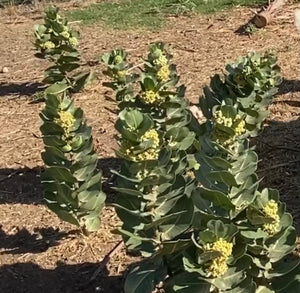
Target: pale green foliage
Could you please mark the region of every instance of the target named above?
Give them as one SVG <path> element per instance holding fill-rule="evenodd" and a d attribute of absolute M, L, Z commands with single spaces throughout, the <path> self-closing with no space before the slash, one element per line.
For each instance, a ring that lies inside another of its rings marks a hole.
<path fill-rule="evenodd" d="M 74 107 L 73 102 L 65 93 L 58 95 L 51 94 L 47 95 L 45 108 L 40 115 L 43 121 L 41 129 L 45 146 L 45 151 L 41 154 L 47 170 L 42 174 L 42 182 L 44 189 L 44 194 L 48 207 L 58 215 L 63 220 L 76 225 L 89 232 L 98 230 L 100 226 L 100 211 L 104 205 L 105 195 L 101 190 L 101 174 L 96 170 L 98 157 L 93 148 L 93 143 L 91 135 L 91 128 L 86 125 L 82 109 Z"/>
<path fill-rule="evenodd" d="M 48 84 L 67 84 L 69 90 L 76 92 L 82 89 L 85 85 L 90 83 L 94 77 L 94 72 L 83 72 L 79 71 L 73 72 L 80 67 L 80 55 L 77 49 L 78 44 L 79 32 L 72 30 L 69 25 L 67 20 L 58 14 L 58 8 L 55 6 L 50 6 L 45 10 L 44 24 L 39 25 L 35 25 L 35 45 L 43 57 L 48 59 L 55 64 L 47 69 L 46 68 L 44 82 Z M 50 85 L 49 93 L 55 91 Z"/>
<path fill-rule="evenodd" d="M 206 130 L 200 137 L 200 143 L 202 150 L 195 156 L 201 168 L 195 173 L 196 178 L 200 184 L 199 193 L 195 193 L 193 198 L 198 210 L 196 214 L 197 229 L 201 230 L 204 224 L 212 218 L 232 223 L 238 231 L 233 242 L 237 245 L 240 257 L 247 257 L 248 260 L 239 261 L 234 252 L 237 248 L 233 247 L 233 262 L 240 267 L 232 270 L 230 261 L 228 261 L 228 271 L 218 279 L 207 278 L 203 276 L 203 267 L 193 265 L 192 273 L 202 275 L 201 279 L 211 284 L 216 292 L 227 290 L 234 292 L 257 292 L 258 288 L 267 292 L 281 292 L 273 286 L 277 277 L 286 275 L 298 265 L 299 258 L 294 259 L 287 256 L 294 252 L 296 237 L 295 230 L 292 226 L 292 217 L 285 212 L 285 205 L 281 203 L 277 192 L 269 189 L 258 191 L 258 180 L 255 173 L 258 161 L 256 153 L 249 146 L 248 137 L 257 135 L 268 112 L 267 107 L 277 90 L 276 86 L 280 83 L 279 69 L 274 56 L 267 53 L 262 56 L 258 54 L 249 53 L 247 57 L 238 60 L 237 64 L 227 66 L 228 73 L 222 82 L 220 77 L 213 77 L 210 88 L 206 88 L 200 102 L 201 108 L 208 119 L 205 125 Z M 245 121 L 242 125 L 243 131 L 237 131 L 236 122 Z M 188 263 L 197 263 L 195 256 Z M 224 231 L 223 225 L 219 225 L 218 231 Z"/>
<path fill-rule="evenodd" d="M 57 14 L 58 9 L 52 5 L 46 12 L 45 25 L 36 26 L 36 45 L 44 55 L 54 61 L 55 65 L 47 69 L 44 82 L 51 84 L 45 91 L 45 108 L 39 113 L 43 121 L 41 128 L 45 149 L 42 154 L 42 158 L 46 166 L 45 171 L 42 175 L 42 183 L 44 190 L 44 197 L 48 207 L 62 219 L 80 227 L 84 234 L 98 230 L 100 226 L 100 213 L 104 205 L 106 197 L 101 188 L 101 174 L 97 169 L 98 156 L 94 150 L 90 127 L 86 125 L 82 109 L 74 107 L 73 101 L 70 96 L 69 90 L 74 91 L 80 89 L 87 80 L 90 74 L 73 75 L 71 79 L 67 74 L 79 66 L 79 54 L 70 40 L 78 35 L 69 29 L 67 21 L 63 19 Z M 44 47 L 47 42 L 52 42 L 56 46 L 48 49 Z M 62 31 L 69 34 L 62 35 Z"/>
<path fill-rule="evenodd" d="M 125 159 L 120 172 L 117 186 L 118 195 L 116 210 L 123 223 L 120 232 L 129 250 L 137 250 L 148 259 L 131 271 L 125 284 L 125 293 L 152 292 L 156 285 L 162 281 L 165 292 L 193 293 L 198 292 L 228 292 L 232 293 L 283 292 L 299 287 L 296 275 L 298 269 L 299 257 L 289 257 L 295 248 L 295 231 L 292 227 L 292 219 L 281 202 L 276 191 L 268 189 L 258 190 L 259 181 L 255 173 L 258 161 L 257 154 L 249 146 L 248 138 L 257 135 L 268 113 L 268 106 L 281 80 L 275 57 L 268 53 L 262 55 L 250 53 L 235 64 L 227 66 L 228 73 L 223 77 L 213 76 L 210 87 L 205 87 L 204 96 L 200 100 L 200 106 L 208 121 L 201 125 L 191 118 L 184 97 L 184 86 L 173 89 L 178 80 L 175 67 L 169 64 L 170 57 L 161 43 L 151 45 L 143 74 L 131 73 L 133 66 L 127 63 L 127 54 L 121 50 L 105 55 L 103 59 L 108 66 L 107 74 L 114 78 L 110 86 L 116 90 L 117 98 L 121 111 L 116 125 L 121 137 L 121 146 L 124 139 L 131 141 L 132 151 L 138 153 L 153 147 L 154 141 L 145 142 L 140 138 L 150 129 L 155 129 L 159 135 L 159 154 L 157 159 L 134 162 L 124 155 L 123 147 L 117 153 Z M 135 94 L 135 82 L 140 82 L 140 92 Z M 119 79 L 118 71 L 124 71 L 126 78 Z M 191 129 L 197 133 L 197 143 Z M 280 284 L 285 275 L 288 281 Z M 163 78 L 159 72 L 170 78 Z"/>
<path fill-rule="evenodd" d="M 61 17 L 58 13 L 59 9 L 55 6 L 49 6 L 45 11 L 44 24 L 39 25 L 35 25 L 35 34 L 36 38 L 35 43 L 36 48 L 40 50 L 45 56 L 50 55 L 60 55 L 62 51 L 71 51 L 76 52 L 75 48 L 77 47 L 79 34 L 78 32 L 71 29 L 69 25 L 67 20 Z"/>
<path fill-rule="evenodd" d="M 236 63 L 227 65 L 226 68 L 227 72 L 223 78 L 219 75 L 215 75 L 211 80 L 210 86 L 204 88 L 204 96 L 199 100 L 202 111 L 208 120 L 208 124 L 212 124 L 216 125 L 216 119 L 212 119 L 216 116 L 216 111 L 220 111 L 226 116 L 232 118 L 238 115 L 243 119 L 245 132 L 243 134 L 243 138 L 250 136 L 256 136 L 261 128 L 264 121 L 269 114 L 267 107 L 270 103 L 272 98 L 277 92 L 277 87 L 281 82 L 280 71 L 276 62 L 277 60 L 273 54 L 266 52 L 263 56 L 258 53 L 250 53 L 245 57 L 238 59 Z M 218 130 L 218 135 L 233 138 L 236 134 L 234 122 L 233 125 L 227 125 L 217 126 Z"/>
<path fill-rule="evenodd" d="M 150 46 L 149 54 L 144 63 L 144 72 L 135 71 L 133 67 L 126 62 L 127 54 L 121 50 L 117 50 L 103 56 L 103 59 L 108 66 L 106 73 L 116 79 L 109 85 L 117 91 L 117 99 L 120 109 L 119 117 L 116 123 L 116 128 L 120 135 L 121 148 L 116 153 L 125 159 L 122 164 L 117 183 L 118 196 L 116 206 L 117 213 L 124 224 L 119 230 L 129 250 L 138 250 L 143 256 L 150 256 L 155 265 L 162 269 L 155 272 L 145 272 L 146 277 L 157 281 L 148 283 L 147 292 L 151 291 L 159 281 L 163 280 L 166 274 L 166 261 L 163 256 L 170 250 L 176 252 L 186 245 L 189 241 L 183 239 L 181 243 L 173 240 L 190 228 L 194 214 L 191 193 L 194 188 L 194 179 L 186 172 L 196 166 L 190 163 L 187 151 L 192 148 L 195 142 L 195 134 L 188 129 L 191 118 L 187 102 L 184 98 L 184 86 L 175 87 L 178 79 L 174 65 L 170 64 L 170 57 L 165 50 L 163 43 L 157 43 Z M 129 275 L 125 284 L 125 292 L 142 292 L 145 284 L 139 281 L 135 273 L 139 274 L 139 278 L 144 278 L 142 271 L 145 268 L 150 268 L 152 264 L 143 264 L 140 269 L 132 270 L 133 277 Z M 156 143 L 157 157 L 145 157 L 137 162 L 126 156 L 126 149 L 123 142 L 128 142 L 127 146 L 138 155 L 152 148 Z M 150 130 L 156 132 L 160 141 L 154 139 L 146 141 L 141 139 Z M 126 70 L 126 79 L 119 79 L 118 71 Z M 167 73 L 164 79 L 158 74 L 162 68 Z M 116 64 L 116 58 L 123 61 Z M 140 90 L 135 91 L 138 85 Z"/>

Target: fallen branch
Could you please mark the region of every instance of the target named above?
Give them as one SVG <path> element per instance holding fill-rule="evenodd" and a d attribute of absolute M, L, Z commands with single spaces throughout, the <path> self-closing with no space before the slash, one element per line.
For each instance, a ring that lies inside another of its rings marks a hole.
<path fill-rule="evenodd" d="M 95 271 L 90 279 L 90 282 L 94 281 L 98 275 L 106 266 L 110 260 L 112 256 L 118 252 L 121 248 L 123 243 L 123 241 L 121 241 L 117 243 L 113 248 L 103 259 L 100 263 L 99 266 L 96 271 Z"/>
<path fill-rule="evenodd" d="M 281 7 L 285 4 L 285 0 L 274 0 L 267 8 L 263 8 L 259 13 L 255 13 L 255 15 L 253 19 L 253 23 L 254 23 L 256 27 L 260 28 L 264 27 L 270 23 L 274 18 L 275 15 Z"/>
<path fill-rule="evenodd" d="M 19 172 L 21 171 L 19 170 L 17 170 L 9 174 L 8 175 L 1 178 L 0 177 L 0 182 L 2 182 L 8 179 L 9 179 L 15 175 Z"/>

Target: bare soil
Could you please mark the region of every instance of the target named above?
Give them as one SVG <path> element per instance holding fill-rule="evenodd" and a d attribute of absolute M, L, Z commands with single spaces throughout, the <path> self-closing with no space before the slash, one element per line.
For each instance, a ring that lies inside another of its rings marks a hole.
<path fill-rule="evenodd" d="M 41 22 L 40 15 L 31 13 L 19 16 L 15 18 L 0 11 L 0 72 L 2 67 L 8 67 L 8 73 L 0 73 L 0 218 L 0 292 L 6 293 L 17 292 L 45 292 L 49 293 L 70 292 L 101 292 L 118 293 L 122 291 L 123 275 L 127 268 L 137 262 L 138 258 L 128 255 L 123 247 L 112 258 L 105 268 L 99 273 L 94 281 L 89 281 L 105 256 L 121 239 L 109 231 L 120 225 L 112 207 L 107 207 L 103 212 L 103 225 L 99 231 L 87 238 L 77 233 L 73 226 L 60 221 L 43 203 L 40 176 L 43 166 L 40 155 L 43 148 L 39 130 L 40 122 L 38 114 L 43 107 L 43 103 L 33 103 L 31 97 L 42 85 L 43 71 L 50 64 L 34 57 L 32 27 L 37 22 Z M 296 6 L 286 6 L 274 23 L 250 36 L 235 32 L 252 17 L 251 12 L 246 8 L 220 13 L 214 15 L 170 18 L 167 27 L 160 31 L 115 31 L 104 28 L 101 24 L 85 27 L 79 27 L 82 36 L 80 48 L 85 62 L 95 60 L 97 56 L 113 48 L 125 47 L 135 61 L 145 55 L 146 49 L 150 42 L 161 40 L 169 44 L 183 82 L 188 87 L 187 98 L 196 103 L 202 88 L 213 74 L 222 71 L 226 62 L 231 61 L 251 50 L 264 51 L 271 48 L 277 52 L 284 80 L 279 92 L 270 108 L 271 115 L 262 134 L 254 140 L 261 160 L 258 173 L 262 180 L 262 185 L 279 189 L 283 200 L 294 217 L 296 228 L 300 230 L 300 176 L 299 172 L 300 160 L 300 121 L 299 36 L 293 23 L 293 10 Z M 114 126 L 116 104 L 108 98 L 114 99 L 113 92 L 102 86 L 102 65 L 94 65 L 93 69 L 99 73 L 99 79 L 94 86 L 75 97 L 76 104 L 83 107 L 90 125 L 92 126 L 96 149 L 101 158 L 99 165 L 104 171 L 104 179 L 112 180 L 109 169 L 118 167 L 119 163 L 113 152 L 116 146 Z M 109 202 L 114 200 L 108 183 L 103 186 L 109 195 Z"/>

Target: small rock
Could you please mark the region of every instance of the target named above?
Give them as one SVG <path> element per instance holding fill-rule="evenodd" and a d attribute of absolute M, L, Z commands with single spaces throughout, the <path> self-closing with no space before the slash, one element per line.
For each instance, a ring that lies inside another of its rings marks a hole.
<path fill-rule="evenodd" d="M 2 73 L 8 73 L 8 71 L 9 71 L 7 67 L 3 67 L 2 69 Z"/>

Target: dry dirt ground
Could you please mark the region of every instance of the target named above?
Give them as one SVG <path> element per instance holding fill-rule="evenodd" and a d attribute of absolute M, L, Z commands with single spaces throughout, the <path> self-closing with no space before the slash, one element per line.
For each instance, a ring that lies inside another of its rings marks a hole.
<path fill-rule="evenodd" d="M 101 292 L 118 293 L 122 291 L 123 274 L 127 267 L 138 260 L 126 254 L 124 248 L 114 255 L 106 267 L 99 273 L 94 281 L 89 280 L 98 267 L 100 261 L 121 239 L 109 232 L 119 224 L 113 209 L 108 206 L 103 212 L 103 224 L 101 230 L 88 238 L 79 235 L 70 224 L 62 223 L 43 203 L 40 176 L 43 166 L 40 155 L 43 147 L 39 130 L 40 122 L 38 114 L 43 107 L 43 103 L 32 103 L 30 96 L 40 88 L 44 69 L 48 66 L 47 62 L 34 57 L 32 30 L 34 23 L 42 21 L 34 19 L 36 15 L 25 15 L 14 20 L 3 13 L 0 17 L 0 70 L 3 65 L 8 68 L 8 73 L 0 73 L 0 265 L 0 292 L 50 292 Z M 159 32 L 151 31 L 114 31 L 104 28 L 101 24 L 85 27 L 79 27 L 82 36 L 80 48 L 85 61 L 94 60 L 97 55 L 116 47 L 127 48 L 134 60 L 143 56 L 149 43 L 160 40 L 169 43 L 183 83 L 188 87 L 187 98 L 195 103 L 201 93 L 201 88 L 208 82 L 211 75 L 222 71 L 226 62 L 231 61 L 251 50 L 259 50 L 274 49 L 277 53 L 285 80 L 280 89 L 280 93 L 270 108 L 271 114 L 264 131 L 255 141 L 261 161 L 258 172 L 262 179 L 262 185 L 280 189 L 282 198 L 295 218 L 295 224 L 300 232 L 300 176 L 299 172 L 300 160 L 300 118 L 299 45 L 299 36 L 293 24 L 293 10 L 296 6 L 287 6 L 274 23 L 250 36 L 235 33 L 251 16 L 249 9 L 241 8 L 208 16 L 200 16 L 169 18 L 168 26 Z M 108 97 L 113 98 L 113 93 L 102 86 L 101 66 L 97 65 L 93 68 L 99 72 L 99 82 L 90 89 L 76 96 L 76 104 L 84 108 L 88 121 L 93 128 L 96 148 L 101 158 L 100 165 L 106 178 L 110 179 L 108 168 L 118 168 L 118 163 L 113 150 L 116 146 L 114 138 L 115 104 Z M 110 193 L 109 184 L 105 184 L 105 190 Z"/>

